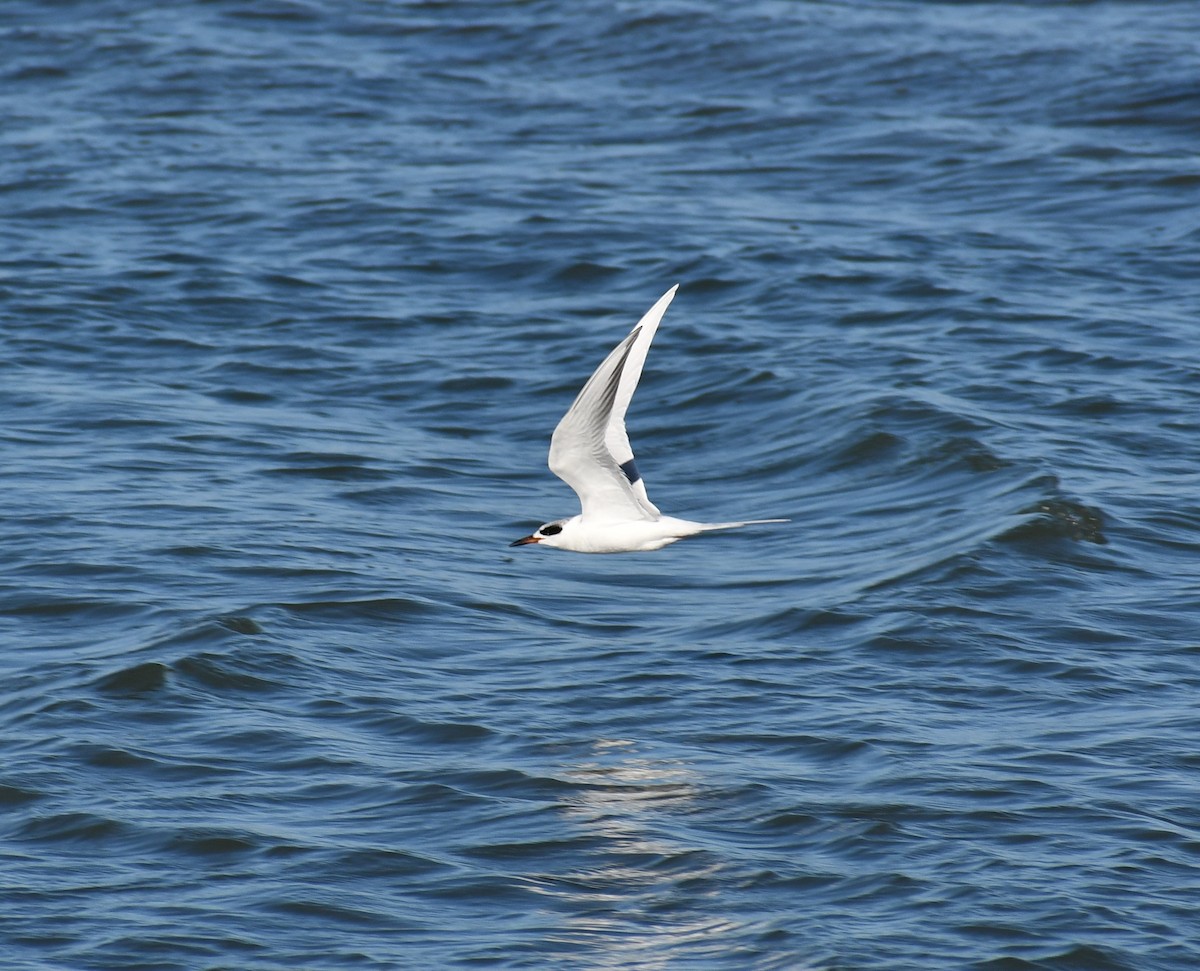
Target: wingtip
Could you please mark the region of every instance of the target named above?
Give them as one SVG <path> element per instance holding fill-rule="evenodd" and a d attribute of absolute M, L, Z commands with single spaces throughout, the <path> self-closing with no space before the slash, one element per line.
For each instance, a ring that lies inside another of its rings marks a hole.
<path fill-rule="evenodd" d="M 659 318 L 673 300 L 679 288 L 680 284 L 676 283 L 663 293 L 655 303 L 651 310 L 647 312 L 647 318 L 652 314 L 658 313 Z"/>

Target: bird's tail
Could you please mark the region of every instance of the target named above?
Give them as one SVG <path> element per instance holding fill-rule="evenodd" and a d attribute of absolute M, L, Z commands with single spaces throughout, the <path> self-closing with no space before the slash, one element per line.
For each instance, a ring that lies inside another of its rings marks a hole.
<path fill-rule="evenodd" d="M 736 522 L 702 524 L 700 531 L 712 531 L 738 528 L 753 525 L 791 522 L 787 519 L 766 519 L 764 520 L 755 520 Z"/>

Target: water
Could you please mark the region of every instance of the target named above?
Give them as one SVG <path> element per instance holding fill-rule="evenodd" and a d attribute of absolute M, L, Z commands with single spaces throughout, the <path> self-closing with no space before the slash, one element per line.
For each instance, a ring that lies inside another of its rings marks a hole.
<path fill-rule="evenodd" d="M 751 3 L 59 2 L 12 1 L 0 8 L 0 478 L 3 482 L 0 821 L 3 965 L 11 969 L 671 968 L 1175 971 L 1200 965 L 1197 704 L 1200 675 L 1200 353 L 1196 327 L 1200 13 L 1193 3 Z M 698 520 L 790 516 L 791 525 L 701 538 L 643 556 L 587 557 L 505 545 L 576 504 L 544 465 L 550 431 L 588 373 L 664 289 L 682 283 L 651 354 L 629 427 L 654 502 Z"/>

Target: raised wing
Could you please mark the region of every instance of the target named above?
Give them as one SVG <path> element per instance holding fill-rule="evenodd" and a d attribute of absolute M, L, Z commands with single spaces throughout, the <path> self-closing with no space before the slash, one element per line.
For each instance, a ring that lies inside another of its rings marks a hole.
<path fill-rule="evenodd" d="M 627 433 L 624 419 L 631 400 L 639 382 L 648 351 L 664 314 L 677 292 L 678 284 L 668 290 L 645 314 L 634 329 L 636 336 L 623 368 L 605 436 L 606 445 L 629 482 L 639 502 L 653 519 L 662 515 L 649 499 L 644 482 L 637 467 Z"/>
<path fill-rule="evenodd" d="M 655 520 L 661 517 L 658 509 L 650 502 L 633 457 L 624 424 L 625 414 L 640 378 L 647 352 L 659 322 L 678 287 L 672 287 L 647 313 L 629 335 L 606 358 L 589 379 L 553 433 L 549 456 L 549 468 L 579 495 L 584 517 L 597 521 Z"/>

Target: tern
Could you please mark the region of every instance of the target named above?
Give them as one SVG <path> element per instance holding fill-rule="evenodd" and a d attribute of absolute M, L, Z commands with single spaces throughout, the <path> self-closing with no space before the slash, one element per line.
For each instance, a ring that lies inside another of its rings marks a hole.
<path fill-rule="evenodd" d="M 584 553 L 642 552 L 660 549 L 681 539 L 709 531 L 732 529 L 757 524 L 787 522 L 781 519 L 715 523 L 702 523 L 666 516 L 651 502 L 631 450 L 624 419 L 641 375 L 646 357 L 660 321 L 679 288 L 677 284 L 666 292 L 592 374 L 552 434 L 548 463 L 550 470 L 577 493 L 582 507 L 579 515 L 546 523 L 530 535 L 515 541 L 510 546 L 538 545 Z"/>

